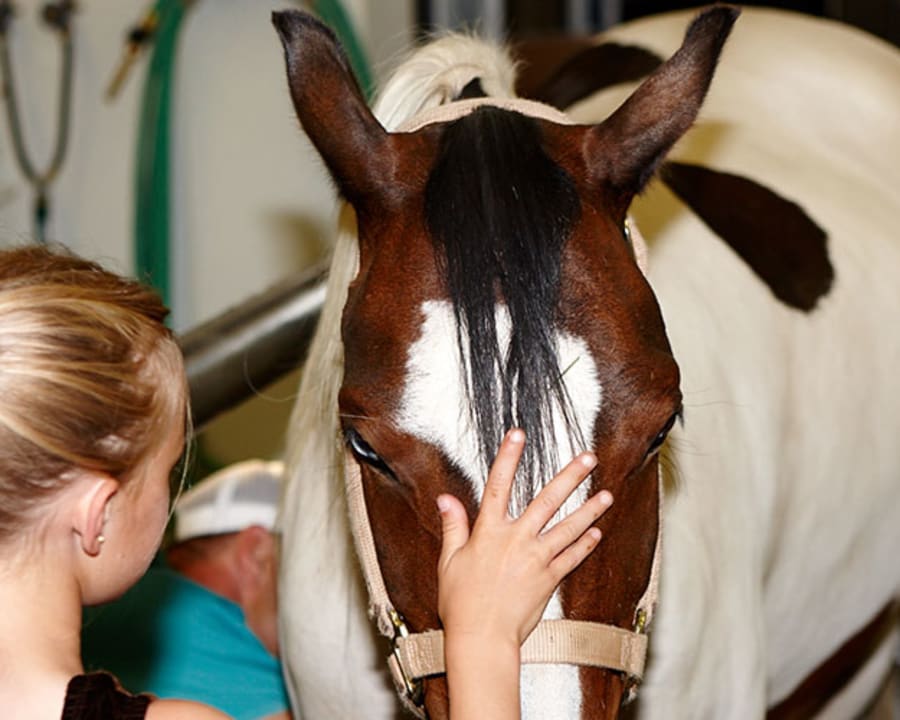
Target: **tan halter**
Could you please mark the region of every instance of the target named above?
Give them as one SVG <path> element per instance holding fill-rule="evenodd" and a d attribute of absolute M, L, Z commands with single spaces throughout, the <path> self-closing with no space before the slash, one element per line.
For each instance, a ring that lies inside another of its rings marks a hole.
<path fill-rule="evenodd" d="M 369 598 L 369 613 L 376 623 L 380 633 L 391 640 L 392 651 L 388 658 L 388 665 L 400 698 L 408 709 L 420 718 L 425 718 L 422 678 L 446 673 L 442 629 L 433 629 L 411 634 L 403 617 L 390 601 L 378 561 L 364 496 L 359 465 L 349 449 L 344 458 L 346 488 L 350 521 L 356 551 L 361 563 Z M 541 621 L 522 646 L 522 663 L 569 664 L 605 668 L 625 673 L 628 679 L 628 693 L 631 698 L 643 675 L 648 639 L 646 634 L 656 605 L 660 558 L 662 519 L 662 487 L 659 483 L 660 503 L 659 528 L 648 586 L 637 606 L 632 630 L 596 622 L 555 619 Z M 571 120 L 554 108 L 527 100 L 491 98 L 477 98 L 443 105 L 421 113 L 403 126 L 400 131 L 410 132 L 430 123 L 452 120 L 467 114 L 479 106 L 487 104 L 560 123 L 571 124 Z M 639 266 L 646 273 L 646 246 L 635 225 L 629 220 L 624 231 L 631 239 Z"/>

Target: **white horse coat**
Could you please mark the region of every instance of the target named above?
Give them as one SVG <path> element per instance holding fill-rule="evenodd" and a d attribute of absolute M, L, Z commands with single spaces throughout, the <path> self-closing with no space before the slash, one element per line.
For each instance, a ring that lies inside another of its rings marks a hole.
<path fill-rule="evenodd" d="M 809 314 L 781 304 L 751 270 L 659 182 L 631 207 L 650 248 L 650 282 L 658 297 L 682 380 L 686 421 L 669 442 L 678 478 L 666 501 L 660 607 L 652 629 L 648 675 L 638 694 L 642 720 L 715 719 L 755 720 L 793 691 L 806 676 L 900 592 L 900 448 L 900 239 L 896 229 L 900 211 L 900 53 L 879 40 L 835 23 L 777 11 L 745 9 L 728 43 L 698 121 L 669 157 L 751 177 L 800 205 L 828 234 L 828 251 L 836 273 L 832 289 Z M 395 717 L 399 707 L 385 670 L 386 648 L 371 628 L 347 522 L 336 408 L 343 365 L 338 322 L 356 258 L 352 213 L 346 213 L 335 251 L 328 299 L 301 386 L 288 441 L 290 479 L 283 510 L 284 549 L 281 578 L 282 648 L 293 701 L 304 720 Z M 511 94 L 511 67 L 494 68 L 496 53 L 456 38 L 429 52 L 444 59 L 407 65 L 390 82 L 375 112 L 390 130 L 423 108 L 450 101 L 469 80 L 479 76 L 488 94 Z M 666 58 L 678 47 L 691 14 L 675 13 L 629 23 L 600 37 L 645 46 Z M 827 708 L 822 717 L 850 718 L 867 704 L 897 651 L 896 631 L 853 684 Z M 626 97 L 632 87 L 616 87 L 569 109 L 576 122 L 598 122 Z M 437 87 L 431 74 L 463 56 L 467 65 L 444 72 Z"/>

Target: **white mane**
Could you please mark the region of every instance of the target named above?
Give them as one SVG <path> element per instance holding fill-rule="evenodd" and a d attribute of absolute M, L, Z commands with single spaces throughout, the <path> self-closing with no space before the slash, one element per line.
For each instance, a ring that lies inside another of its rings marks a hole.
<path fill-rule="evenodd" d="M 385 128 L 392 131 L 422 111 L 452 102 L 472 79 L 479 78 L 483 91 L 490 97 L 514 98 L 515 65 L 505 49 L 475 37 L 456 33 L 442 36 L 419 49 L 400 65 L 382 89 L 374 105 L 374 113 Z"/>

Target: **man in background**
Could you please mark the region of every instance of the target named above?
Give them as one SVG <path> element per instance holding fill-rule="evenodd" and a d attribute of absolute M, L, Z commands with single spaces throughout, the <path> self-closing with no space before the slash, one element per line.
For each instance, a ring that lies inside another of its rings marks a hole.
<path fill-rule="evenodd" d="M 273 532 L 281 492 L 283 468 L 281 463 L 252 460 L 234 464 L 204 479 L 180 497 L 175 506 L 173 541 L 141 581 L 118 601 L 89 611 L 83 631 L 82 652 L 86 670 L 111 670 L 129 691 L 151 693 L 159 697 L 195 700 L 216 707 L 237 720 L 290 720 L 289 703 L 278 658 L 277 611 L 277 539 Z"/>

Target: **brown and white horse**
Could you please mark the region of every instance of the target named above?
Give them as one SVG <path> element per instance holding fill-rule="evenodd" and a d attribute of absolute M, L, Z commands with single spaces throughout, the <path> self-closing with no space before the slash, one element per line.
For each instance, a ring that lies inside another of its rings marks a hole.
<path fill-rule="evenodd" d="M 300 120 L 347 201 L 320 326 L 306 366 L 289 438 L 290 485 L 284 502 L 283 650 L 294 703 L 304 718 L 393 718 L 399 710 L 384 668 L 385 650 L 366 617 L 367 597 L 354 555 L 343 485 L 345 445 L 358 468 L 385 591 L 413 632 L 437 628 L 435 567 L 440 541 L 435 496 L 450 490 L 476 511 L 492 453 L 504 428 L 517 424 L 528 431 L 530 453 L 517 479 L 516 512 L 555 468 L 586 446 L 601 458 L 589 492 L 609 487 L 617 501 L 602 521 L 604 546 L 563 584 L 544 617 L 592 621 L 634 630 L 652 577 L 659 523 L 658 451 L 665 440 L 681 482 L 667 484 L 660 606 L 638 710 L 641 718 L 761 718 L 768 712 L 850 717 L 865 707 L 891 663 L 897 629 L 885 622 L 863 638 L 866 665 L 830 704 L 791 705 L 791 696 L 817 668 L 896 598 L 900 576 L 900 453 L 894 443 L 900 427 L 900 247 L 892 228 L 900 208 L 896 132 L 900 62 L 895 51 L 855 32 L 785 14 L 746 10 L 701 118 L 662 173 L 671 188 L 694 204 L 705 225 L 658 185 L 632 203 L 699 111 L 736 12 L 716 6 L 691 23 L 681 48 L 616 108 L 580 105 L 571 116 L 512 98 L 513 71 L 508 58 L 470 38 L 448 37 L 426 47 L 394 75 L 371 114 L 331 33 L 307 15 L 283 12 L 274 19 L 285 47 L 291 93 Z M 523 718 L 615 718 L 627 684 L 622 671 L 541 662 L 522 669 Z M 669 55 L 689 19 L 681 13 L 625 26 L 617 37 Z M 437 674 L 424 681 L 424 705 L 431 718 L 447 717 L 446 685 Z M 643 274 L 625 219 L 630 211 L 650 241 L 649 276 Z M 735 221 L 782 232 L 754 237 L 734 231 Z"/>

